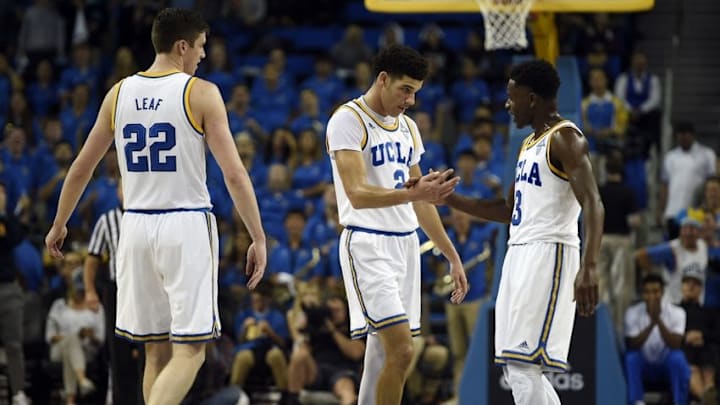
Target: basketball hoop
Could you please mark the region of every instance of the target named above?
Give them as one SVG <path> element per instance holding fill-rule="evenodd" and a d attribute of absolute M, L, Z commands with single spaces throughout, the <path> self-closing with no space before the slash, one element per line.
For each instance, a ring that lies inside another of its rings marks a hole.
<path fill-rule="evenodd" d="M 475 0 L 483 15 L 485 30 L 485 48 L 489 50 L 515 48 L 513 49 L 522 49 L 527 48 L 528 44 L 526 33 L 526 21 L 529 13 L 535 0 Z"/>

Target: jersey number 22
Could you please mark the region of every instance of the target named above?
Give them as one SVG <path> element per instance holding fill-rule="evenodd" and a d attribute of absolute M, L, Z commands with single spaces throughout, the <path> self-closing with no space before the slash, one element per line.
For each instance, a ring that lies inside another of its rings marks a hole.
<path fill-rule="evenodd" d="M 171 154 L 166 154 L 161 157 L 161 152 L 168 152 L 176 146 L 175 129 L 169 122 L 154 123 L 149 129 L 141 124 L 133 123 L 125 125 L 123 129 L 123 138 L 131 140 L 125 145 L 124 150 L 127 166 L 129 172 L 176 172 L 176 157 Z M 157 141 L 152 143 L 148 149 L 148 153 L 144 151 L 146 147 L 148 139 L 160 138 L 160 134 L 164 134 L 164 141 Z"/>

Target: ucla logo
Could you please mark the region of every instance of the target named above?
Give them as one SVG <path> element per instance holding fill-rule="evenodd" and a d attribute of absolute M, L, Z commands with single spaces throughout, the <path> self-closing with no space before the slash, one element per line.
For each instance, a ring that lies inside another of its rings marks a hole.
<path fill-rule="evenodd" d="M 540 154 L 542 151 L 542 150 L 546 145 L 546 141 L 544 138 L 536 147 L 535 153 L 536 151 L 536 156 Z"/>
<path fill-rule="evenodd" d="M 526 169 L 526 160 L 522 160 L 518 162 L 516 169 L 516 175 L 515 182 L 526 182 L 533 185 L 538 186 L 542 186 L 542 182 L 540 177 L 540 173 L 539 166 L 537 162 L 533 162 L 529 172 Z"/>
<path fill-rule="evenodd" d="M 403 151 L 403 145 L 399 142 L 386 142 L 384 143 L 380 143 L 371 147 L 372 164 L 377 167 L 382 165 L 387 162 L 395 162 L 408 165 L 412 158 L 413 148 L 411 147 Z"/>

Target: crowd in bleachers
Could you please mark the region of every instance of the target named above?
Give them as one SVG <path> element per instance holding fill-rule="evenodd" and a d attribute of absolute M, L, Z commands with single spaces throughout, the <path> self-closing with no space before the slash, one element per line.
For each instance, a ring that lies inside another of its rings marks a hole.
<path fill-rule="evenodd" d="M 343 405 L 355 401 L 363 351 L 363 341 L 351 341 L 337 249 L 340 228 L 324 137 L 327 120 L 339 103 L 361 96 L 373 81 L 371 59 L 377 48 L 398 42 L 414 46 L 428 58 L 431 70 L 410 114 L 417 122 L 426 150 L 421 163 L 423 171 L 453 167 L 462 178 L 457 192 L 477 197 L 502 196 L 507 162 L 513 163 L 515 152 L 507 149 L 510 118 L 505 109 L 507 71 L 516 51 L 484 51 L 481 15 L 443 16 L 383 15 L 367 12 L 360 1 L 313 1 L 312 6 L 289 0 L 113 2 L 36 0 L 0 5 L 0 248 L 0 326 L 4 331 L 23 323 L 26 370 L 18 370 L 12 342 L 4 341 L 12 395 L 22 390 L 37 403 L 86 401 L 102 404 L 108 384 L 107 356 L 101 348 L 107 334 L 101 314 L 84 307 L 81 271 L 92 229 L 102 214 L 119 206 L 117 152 L 110 150 L 70 220 L 64 260 L 54 260 L 42 252 L 42 239 L 54 216 L 64 177 L 93 123 L 103 94 L 117 81 L 150 65 L 153 54 L 149 31 L 153 16 L 163 5 L 197 6 L 211 22 L 211 31 L 198 75 L 217 84 L 224 98 L 236 147 L 254 183 L 265 230 L 270 240 L 266 283 L 251 293 L 245 288 L 244 260 L 250 237 L 236 216 L 219 167 L 208 152 L 207 181 L 220 234 L 219 302 L 224 336 L 208 347 L 207 360 L 188 402 L 237 400 L 239 386 L 263 393 L 271 386 L 292 402 L 303 389 L 332 391 Z M 676 124 L 677 147 L 662 157 L 661 196 L 648 195 L 648 185 L 657 175 L 645 170 L 653 148 L 659 151 L 661 84 L 642 51 L 633 52 L 633 15 L 561 14 L 556 16 L 561 54 L 576 55 L 587 96 L 582 101 L 582 128 L 587 136 L 607 213 L 600 269 L 602 299 L 610 306 L 620 342 L 627 336 L 627 381 L 636 383 L 643 361 L 637 334 L 667 314 L 655 301 L 657 280 L 637 278 L 665 268 L 665 298 L 685 309 L 676 329 L 691 369 L 690 391 L 696 399 L 713 392 L 720 336 L 715 312 L 720 306 L 720 189 L 714 151 L 697 143 L 692 125 Z M 426 243 L 423 255 L 423 334 L 406 394 L 408 403 L 435 403 L 455 396 L 478 310 L 490 293 L 498 225 L 483 222 L 439 206 L 450 237 L 467 266 L 470 292 L 463 305 L 449 306 L 443 276 L 447 267 Z M 657 218 L 647 211 L 652 198 L 659 198 L 658 219 L 667 231 L 665 240 L 649 247 L 643 231 Z M 25 317 L 16 320 L 2 316 L 12 305 L 25 307 Z M 651 344 L 671 346 L 661 333 Z M 29 376 L 26 385 L 11 375 L 20 372 Z M 641 308 L 631 305 L 642 296 Z"/>

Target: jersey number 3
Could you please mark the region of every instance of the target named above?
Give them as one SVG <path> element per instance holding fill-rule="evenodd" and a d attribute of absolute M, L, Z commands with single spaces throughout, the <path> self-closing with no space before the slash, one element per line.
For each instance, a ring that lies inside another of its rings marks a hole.
<path fill-rule="evenodd" d="M 123 138 L 131 140 L 125 145 L 124 149 L 127 166 L 129 172 L 176 172 L 176 156 L 166 153 L 161 156 L 161 152 L 168 152 L 175 147 L 176 143 L 175 132 L 175 128 L 169 123 L 154 123 L 149 129 L 141 124 L 127 124 L 123 129 Z M 149 152 L 144 151 L 146 147 L 148 139 L 159 138 L 160 134 L 164 134 L 164 140 L 153 142 L 149 148 Z"/>
<path fill-rule="evenodd" d="M 520 190 L 515 191 L 515 203 L 514 212 L 511 219 L 511 224 L 515 226 L 519 225 L 521 221 L 522 217 L 521 205 L 522 201 L 522 194 Z"/>

